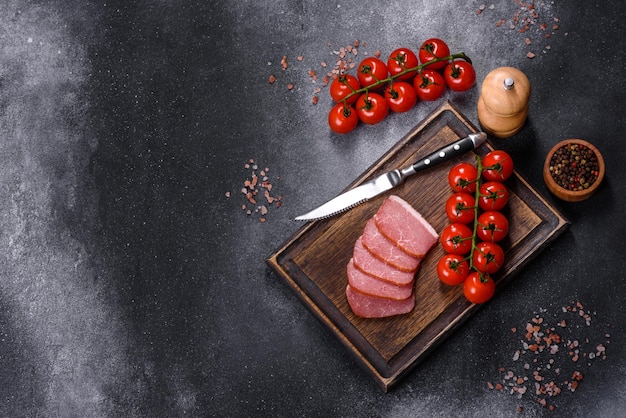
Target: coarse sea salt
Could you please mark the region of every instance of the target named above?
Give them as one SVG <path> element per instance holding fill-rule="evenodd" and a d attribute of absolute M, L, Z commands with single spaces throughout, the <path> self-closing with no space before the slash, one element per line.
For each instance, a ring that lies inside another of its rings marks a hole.
<path fill-rule="evenodd" d="M 551 410 L 557 408 L 553 398 L 563 393 L 574 393 L 584 377 L 581 371 L 583 367 L 591 367 L 594 362 L 606 359 L 606 344 L 610 343 L 610 335 L 607 331 L 603 335 L 605 342 L 593 344 L 593 338 L 587 335 L 579 337 L 563 338 L 556 332 L 565 332 L 573 334 L 577 331 L 586 333 L 592 322 L 592 313 L 585 311 L 582 302 L 573 302 L 562 307 L 561 312 L 572 317 L 555 321 L 555 326 L 551 326 L 542 315 L 535 315 L 524 327 L 525 333 L 520 341 L 521 347 L 513 352 L 512 361 L 516 362 L 525 359 L 520 372 L 514 372 L 514 368 L 500 367 L 501 381 L 497 383 L 487 381 L 487 387 L 500 393 L 506 388 L 508 393 L 521 400 L 530 394 L 534 402 Z M 527 382 L 531 378 L 534 382 L 534 391 L 527 391 Z M 573 318 L 580 318 L 587 327 L 581 328 Z M 568 376 L 563 371 L 575 368 Z M 518 328 L 512 326 L 511 331 L 515 334 Z M 538 311 L 543 314 L 548 311 L 543 308 Z M 524 408 L 518 407 L 518 411 Z"/>

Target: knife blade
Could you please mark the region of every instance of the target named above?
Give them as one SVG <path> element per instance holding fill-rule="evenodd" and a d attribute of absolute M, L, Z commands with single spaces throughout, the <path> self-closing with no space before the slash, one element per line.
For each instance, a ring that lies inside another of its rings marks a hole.
<path fill-rule="evenodd" d="M 460 139 L 437 150 L 405 168 L 393 170 L 377 177 L 341 194 L 313 210 L 305 214 L 295 217 L 296 221 L 312 221 L 330 217 L 348 210 L 403 183 L 407 177 L 411 176 L 425 169 L 450 160 L 482 145 L 488 139 L 485 132 L 477 132 Z"/>

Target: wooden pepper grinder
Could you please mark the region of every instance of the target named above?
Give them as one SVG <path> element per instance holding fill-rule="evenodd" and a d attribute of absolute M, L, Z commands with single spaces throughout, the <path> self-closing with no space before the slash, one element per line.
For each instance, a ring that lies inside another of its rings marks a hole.
<path fill-rule="evenodd" d="M 526 120 L 528 113 L 528 105 L 531 89 L 529 80 L 524 73 L 514 67 L 499 67 L 490 72 L 483 81 L 477 107 L 478 119 L 484 131 L 497 138 L 508 138 L 520 131 Z"/>

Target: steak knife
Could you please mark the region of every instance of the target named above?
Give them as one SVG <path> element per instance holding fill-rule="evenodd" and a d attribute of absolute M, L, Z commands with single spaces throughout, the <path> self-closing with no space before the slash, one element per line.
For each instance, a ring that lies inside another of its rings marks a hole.
<path fill-rule="evenodd" d="M 483 132 L 477 132 L 467 136 L 443 147 L 403 169 L 397 169 L 381 175 L 354 188 L 337 196 L 326 203 L 311 211 L 294 219 L 298 221 L 312 221 L 327 218 L 348 210 L 403 183 L 407 177 L 411 176 L 423 170 L 454 158 L 478 147 L 486 141 L 487 135 Z"/>

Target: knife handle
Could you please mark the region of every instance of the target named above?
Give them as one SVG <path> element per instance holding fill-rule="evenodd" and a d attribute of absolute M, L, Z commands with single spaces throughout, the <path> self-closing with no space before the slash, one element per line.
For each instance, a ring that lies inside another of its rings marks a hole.
<path fill-rule="evenodd" d="M 486 141 L 487 137 L 486 133 L 482 132 L 474 133 L 467 136 L 441 148 L 413 164 L 410 168 L 413 172 L 416 172 L 452 159 L 478 147 Z"/>

